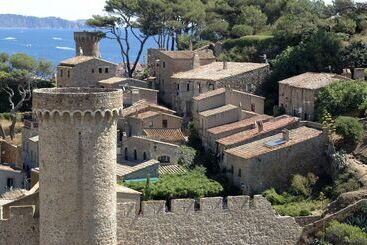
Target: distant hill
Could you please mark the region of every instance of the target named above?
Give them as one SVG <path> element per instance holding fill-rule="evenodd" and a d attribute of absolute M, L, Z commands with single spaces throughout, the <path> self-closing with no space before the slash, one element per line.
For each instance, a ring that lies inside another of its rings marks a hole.
<path fill-rule="evenodd" d="M 77 28 L 84 27 L 85 21 L 81 20 L 75 21 L 71 21 L 55 17 L 48 17 L 42 18 L 30 16 L 26 16 L 11 14 L 0 14 L 0 28 L 53 28 L 58 29 Z"/>

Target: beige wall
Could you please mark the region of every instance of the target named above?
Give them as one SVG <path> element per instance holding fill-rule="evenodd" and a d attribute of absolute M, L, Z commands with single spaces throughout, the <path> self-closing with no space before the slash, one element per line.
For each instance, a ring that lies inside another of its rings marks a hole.
<path fill-rule="evenodd" d="M 136 102 L 140 100 L 144 100 L 148 102 L 153 104 L 157 104 L 158 102 L 158 92 L 159 91 L 150 89 L 134 87 L 130 87 L 131 89 L 126 90 L 124 93 L 123 97 L 123 101 L 124 105 L 129 106 L 133 105 Z"/>
<path fill-rule="evenodd" d="M 237 90 L 227 89 L 226 94 L 226 104 L 230 104 L 238 106 L 240 106 L 242 110 L 251 111 L 260 114 L 264 114 L 264 106 L 265 98 L 260 96 L 258 96 L 240 91 Z"/>
<path fill-rule="evenodd" d="M 279 106 L 284 108 L 287 114 L 291 115 L 298 116 L 302 119 L 309 120 L 315 120 L 315 113 L 314 109 L 315 103 L 315 96 L 319 90 L 314 90 L 292 87 L 286 84 L 279 84 Z"/>
<path fill-rule="evenodd" d="M 5 141 L 0 139 L 0 151 L 1 155 L 0 159 L 0 163 L 4 163 L 15 164 L 17 167 L 22 168 L 23 168 L 23 150 L 21 146 L 19 146 L 13 145 Z"/>
<path fill-rule="evenodd" d="M 122 145 L 121 150 L 121 154 L 124 160 L 141 162 L 145 160 L 154 159 L 159 160 L 163 156 L 169 156 L 171 163 L 177 163 L 177 150 L 179 146 L 177 145 L 162 142 L 133 136 L 125 140 Z M 135 159 L 134 154 L 135 150 L 137 154 L 137 159 Z M 146 159 L 144 159 L 144 152 L 146 155 Z M 125 153 L 127 150 L 127 159 Z"/>
<path fill-rule="evenodd" d="M 97 59 L 94 59 L 78 64 L 74 66 L 67 66 L 63 65 L 57 67 L 57 87 L 98 87 L 97 81 L 104 80 L 115 76 L 116 74 L 117 65 L 112 63 Z M 100 67 L 102 69 L 102 73 L 99 72 Z M 108 67 L 108 73 L 104 70 Z"/>
<path fill-rule="evenodd" d="M 304 141 L 294 145 L 269 152 L 249 159 L 245 159 L 225 152 L 224 161 L 224 166 L 227 171 L 227 175 L 237 187 L 243 186 L 246 194 L 258 194 L 270 188 L 274 188 L 280 191 L 284 191 L 289 186 L 289 182 L 292 176 L 296 174 L 305 175 L 310 172 L 317 174 L 321 173 L 328 168 L 326 158 L 323 151 L 327 149 L 327 140 L 324 134 L 317 137 Z M 239 171 L 241 168 L 241 177 L 238 176 Z M 233 165 L 233 174 L 231 171 Z"/>
<path fill-rule="evenodd" d="M 24 177 L 25 177 L 24 173 L 20 170 L 6 170 L 0 169 L 0 195 L 10 190 L 7 186 L 7 180 L 9 179 L 13 179 L 13 189 L 19 189 L 24 188 Z"/>

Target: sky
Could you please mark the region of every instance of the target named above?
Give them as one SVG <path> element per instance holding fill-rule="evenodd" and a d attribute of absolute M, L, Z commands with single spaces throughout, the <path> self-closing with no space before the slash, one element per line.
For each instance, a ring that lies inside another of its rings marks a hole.
<path fill-rule="evenodd" d="M 89 18 L 94 14 L 102 14 L 103 7 L 106 0 L 0 0 L 0 14 L 18 14 L 31 16 L 44 17 L 52 16 L 59 17 L 70 20 L 83 19 Z M 331 3 L 332 0 L 324 0 L 328 3 Z M 367 0 L 356 0 L 360 2 Z"/>

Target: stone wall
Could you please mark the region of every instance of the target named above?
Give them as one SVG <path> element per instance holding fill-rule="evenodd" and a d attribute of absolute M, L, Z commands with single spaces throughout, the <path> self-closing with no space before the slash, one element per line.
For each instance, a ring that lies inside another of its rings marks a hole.
<path fill-rule="evenodd" d="M 158 91 L 156 90 L 144 88 L 134 87 L 130 87 L 124 93 L 123 100 L 124 106 L 130 106 L 140 100 L 144 100 L 148 102 L 153 104 L 157 104 L 158 100 Z"/>
<path fill-rule="evenodd" d="M 258 96 L 237 90 L 229 89 L 226 92 L 226 104 L 230 104 L 238 106 L 240 106 L 242 110 L 251 111 L 260 114 L 264 114 L 264 107 L 265 99 L 264 97 Z"/>
<path fill-rule="evenodd" d="M 118 204 L 118 243 L 121 244 L 276 244 L 280 245 L 293 244 L 297 244 L 301 234 L 301 227 L 297 225 L 294 219 L 290 217 L 280 217 L 275 215 L 270 203 L 260 196 L 255 196 L 254 200 L 250 202 L 250 198 L 246 196 L 241 196 L 237 197 L 228 197 L 227 205 L 223 205 L 223 200 L 221 197 L 209 198 L 204 198 L 199 200 L 200 209 L 196 210 L 195 201 L 190 199 L 178 200 L 172 200 L 170 207 L 172 212 L 166 212 L 166 205 L 165 201 L 151 201 L 142 203 L 142 214 L 137 216 L 135 209 L 135 203 L 122 203 Z"/>
<path fill-rule="evenodd" d="M 159 141 L 147 139 L 142 137 L 134 137 L 129 138 L 123 142 L 121 149 L 121 154 L 123 158 L 128 161 L 136 161 L 140 162 L 145 160 L 152 159 L 160 160 L 161 157 L 168 156 L 170 159 L 170 163 L 177 163 L 177 153 L 178 145 L 171 144 Z M 135 150 L 136 152 L 137 159 L 135 159 Z M 146 155 L 146 159 L 144 159 L 144 155 Z"/>
<path fill-rule="evenodd" d="M 0 159 L 0 163 L 5 163 L 14 164 L 17 166 L 22 168 L 23 167 L 22 160 L 22 147 L 20 146 L 13 145 L 3 140 L 0 140 L 0 155 L 1 153 Z"/>

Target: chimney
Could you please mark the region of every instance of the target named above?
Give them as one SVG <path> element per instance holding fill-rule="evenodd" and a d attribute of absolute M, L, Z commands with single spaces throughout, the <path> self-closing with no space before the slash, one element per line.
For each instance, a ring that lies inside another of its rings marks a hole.
<path fill-rule="evenodd" d="M 194 53 L 192 62 L 192 69 L 194 69 L 200 67 L 200 58 L 198 54 L 196 53 Z"/>
<path fill-rule="evenodd" d="M 223 70 L 224 70 L 228 69 L 228 65 L 227 61 L 223 61 Z"/>
<path fill-rule="evenodd" d="M 283 136 L 283 140 L 288 141 L 290 140 L 290 135 L 289 130 L 285 129 L 282 131 Z"/>
<path fill-rule="evenodd" d="M 263 131 L 264 129 L 263 122 L 261 121 L 256 121 L 256 125 L 258 129 L 258 131 L 259 133 Z"/>

